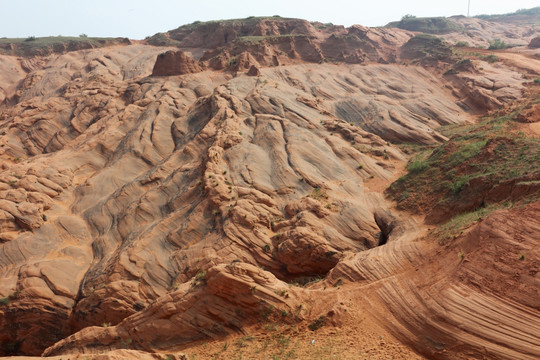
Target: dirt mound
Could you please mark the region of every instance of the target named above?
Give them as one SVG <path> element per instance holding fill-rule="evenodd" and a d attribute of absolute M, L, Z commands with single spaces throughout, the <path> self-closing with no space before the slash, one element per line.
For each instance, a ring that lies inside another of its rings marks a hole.
<path fill-rule="evenodd" d="M 540 122 L 540 103 L 535 103 L 537 104 L 533 104 L 528 108 L 519 113 L 515 120 L 517 120 L 524 123 L 536 123 Z"/>
<path fill-rule="evenodd" d="M 166 76 L 190 74 L 200 72 L 204 69 L 198 64 L 198 62 L 181 51 L 168 51 L 159 55 L 158 56 L 152 72 L 152 76 Z"/>
<path fill-rule="evenodd" d="M 444 17 L 420 18 L 412 16 L 405 16 L 401 21 L 390 24 L 386 26 L 394 26 L 406 30 L 430 34 L 444 34 L 452 32 L 464 31 L 463 27 L 449 19 Z"/>
<path fill-rule="evenodd" d="M 536 36 L 538 37 L 533 38 L 530 42 L 528 46 L 529 48 L 534 49 L 540 48 L 540 36 Z"/>
<path fill-rule="evenodd" d="M 435 64 L 441 61 L 448 63 L 454 62 L 453 52 L 449 45 L 439 38 L 434 36 L 424 34 L 420 34 L 413 37 L 401 47 L 401 57 L 405 59 L 420 61 L 425 64 Z"/>

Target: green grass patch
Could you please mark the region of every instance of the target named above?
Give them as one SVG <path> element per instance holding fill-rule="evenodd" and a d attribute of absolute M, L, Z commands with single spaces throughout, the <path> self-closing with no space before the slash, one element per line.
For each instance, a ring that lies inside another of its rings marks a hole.
<path fill-rule="evenodd" d="M 490 206 L 478 209 L 474 211 L 458 215 L 454 217 L 447 222 L 438 227 L 434 232 L 434 233 L 437 238 L 440 245 L 444 245 L 450 240 L 458 236 L 467 228 L 472 224 L 487 217 L 491 212 L 502 209 L 508 208 L 512 205 L 509 203 L 500 205 Z"/>
<path fill-rule="evenodd" d="M 493 63 L 498 61 L 499 59 L 496 55 L 492 54 L 488 55 L 480 56 L 480 59 L 487 61 L 489 63 Z"/>
<path fill-rule="evenodd" d="M 456 42 L 454 46 L 459 47 L 469 47 L 469 43 L 464 41 L 459 41 L 457 42 Z"/>
<path fill-rule="evenodd" d="M 454 168 L 454 167 L 475 156 L 484 148 L 486 144 L 486 140 L 482 140 L 476 141 L 470 143 L 466 143 L 462 145 L 462 146 L 458 151 L 454 152 L 448 157 L 446 162 L 445 167 L 450 168 Z"/>
<path fill-rule="evenodd" d="M 407 165 L 407 170 L 411 173 L 413 174 L 420 173 L 426 170 L 429 166 L 428 162 L 421 160 L 415 160 Z"/>

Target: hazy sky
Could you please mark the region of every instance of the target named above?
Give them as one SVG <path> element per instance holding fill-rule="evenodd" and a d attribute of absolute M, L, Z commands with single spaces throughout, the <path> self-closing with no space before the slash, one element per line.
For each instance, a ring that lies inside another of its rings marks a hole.
<path fill-rule="evenodd" d="M 367 1 L 355 0 L 230 0 L 226 1 L 206 0 L 30 0 L 0 0 L 1 10 L 3 15 L 0 24 L 0 37 L 57 36 L 55 35 L 76 36 L 82 33 L 92 36 L 117 36 L 141 39 L 148 35 L 177 28 L 178 26 L 196 21 L 278 15 L 285 17 L 294 17 L 314 21 L 329 22 L 348 26 L 355 24 L 370 26 L 381 26 L 391 21 L 398 20 L 405 14 L 412 14 L 416 16 L 439 16 L 466 15 L 468 0 L 449 0 L 445 1 L 431 0 L 371 0 Z M 540 6 L 540 0 L 471 0 L 471 15 L 484 14 L 496 14 L 512 12 L 518 9 Z"/>

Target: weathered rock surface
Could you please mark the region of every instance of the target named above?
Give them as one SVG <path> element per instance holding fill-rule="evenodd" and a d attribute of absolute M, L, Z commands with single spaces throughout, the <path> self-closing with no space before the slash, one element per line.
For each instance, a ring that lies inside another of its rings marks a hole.
<path fill-rule="evenodd" d="M 260 69 L 255 66 L 256 65 L 251 65 L 248 72 L 247 73 L 248 76 L 260 76 L 261 74 Z"/>
<path fill-rule="evenodd" d="M 536 36 L 538 37 L 533 38 L 530 42 L 528 46 L 528 47 L 532 49 L 536 49 L 540 48 L 540 36 Z"/>
<path fill-rule="evenodd" d="M 192 341 L 214 339 L 238 332 L 261 317 L 289 314 L 291 324 L 313 315 L 299 306 L 310 290 L 290 285 L 330 275 L 328 284 L 335 284 L 339 277 L 351 279 L 362 285 L 389 277 L 380 287 L 390 286 L 401 265 L 418 256 L 418 244 L 410 242 L 420 234 L 419 225 L 396 212 L 380 193 L 369 191 L 371 183 L 387 184 L 398 176 L 407 158 L 393 143 L 433 144 L 446 140 L 436 128 L 469 120 L 450 84 L 425 68 L 394 64 L 401 48 L 413 34 L 389 29 L 327 27 L 302 21 L 271 21 L 207 24 L 197 31 L 185 26 L 166 35 L 187 51 L 162 53 L 169 48 L 136 45 L 90 50 L 43 58 L 33 64 L 7 57 L 0 62 L 4 97 L 0 108 L 0 355 L 59 355 L 110 351 L 106 357 L 153 356 L 148 353 L 186 349 Z M 485 68 L 490 72 L 463 72 L 473 90 L 492 88 L 494 99 L 514 100 L 524 80 L 509 82 L 506 76 L 514 70 Z M 512 347 L 496 336 L 485 341 Z M 375 265 L 388 254 L 390 265 Z M 253 77 L 244 73 L 254 67 L 258 70 Z M 346 64 L 324 64 L 325 58 Z M 8 67 L 17 69 L 11 75 L 3 74 Z M 201 71 L 205 67 L 227 71 Z"/>
<path fill-rule="evenodd" d="M 429 244 L 425 241 L 408 242 L 400 240 L 350 257 L 341 262 L 329 275 L 327 281 L 332 282 L 340 278 L 348 281 L 366 284 L 362 293 L 379 301 L 395 315 L 400 324 L 392 327 L 400 334 L 400 338 L 416 347 L 422 354 L 430 358 L 453 359 L 456 351 L 467 357 L 479 358 L 483 356 L 508 359 L 534 359 L 540 356 L 537 333 L 540 329 L 540 316 L 538 306 L 538 250 L 537 243 L 540 236 L 540 222 L 537 215 L 540 210 L 540 203 L 536 202 L 525 207 L 512 210 L 495 212 L 447 247 L 429 250 Z M 408 257 L 400 256 L 404 251 Z M 488 340 L 497 338 L 496 342 Z"/>
<path fill-rule="evenodd" d="M 0 295 L 16 294 L 5 308 L 2 325 L 5 343 L 17 343 L 20 353 L 36 354 L 75 331 L 104 324 L 117 325 L 173 290 L 176 284 L 190 284 L 193 277 L 220 264 L 229 264 L 236 260 L 261 266 L 279 279 L 289 281 L 299 277 L 322 276 L 337 264 L 343 251 L 361 251 L 378 245 L 379 228 L 372 213 L 386 203 L 381 195 L 366 192 L 362 182 L 372 177 L 388 180 L 394 176 L 394 161 L 404 161 L 404 156 L 386 140 L 406 140 L 430 143 L 445 139 L 432 129 L 443 123 L 454 123 L 467 116 L 440 90 L 434 77 L 422 69 L 378 65 L 353 67 L 329 65 L 312 68 L 302 65 L 263 69 L 260 77 L 195 74 L 173 77 L 141 78 L 141 74 L 149 74 L 158 49 L 135 46 L 68 56 L 72 65 L 60 81 L 54 64 L 63 67 L 61 58 L 53 60 L 47 70 L 39 70 L 39 82 L 22 82 L 18 104 L 4 109 L 0 125 L 5 133 L 0 139 L 2 162 L 0 197 L 3 280 Z M 135 56 L 129 64 L 120 69 L 118 59 Z M 36 323 L 34 312 L 51 309 Z M 188 319 L 197 312 L 184 308 Z M 434 109 L 434 93 L 440 94 Z M 210 328 L 221 321 L 207 322 Z M 246 318 L 234 318 L 239 325 Z M 55 323 L 55 331 L 46 331 Z M 29 266 L 28 257 L 36 258 Z"/>
<path fill-rule="evenodd" d="M 158 55 L 158 56 L 152 72 L 152 76 L 162 76 L 181 75 L 195 73 L 202 71 L 202 68 L 197 61 L 193 59 L 181 51 L 169 51 Z"/>
<path fill-rule="evenodd" d="M 396 49 L 407 41 L 413 34 L 405 30 L 378 28 L 369 28 L 356 25 L 349 28 L 308 22 L 303 19 L 272 18 L 254 18 L 186 25 L 166 33 L 157 34 L 146 41 L 150 44 L 159 45 L 173 45 L 197 54 L 201 53 L 198 59 L 210 68 L 217 70 L 228 69 L 234 71 L 249 69 L 251 65 L 274 66 L 287 64 L 331 62 L 336 61 L 357 64 L 372 61 L 376 62 L 393 63 L 398 59 Z"/>

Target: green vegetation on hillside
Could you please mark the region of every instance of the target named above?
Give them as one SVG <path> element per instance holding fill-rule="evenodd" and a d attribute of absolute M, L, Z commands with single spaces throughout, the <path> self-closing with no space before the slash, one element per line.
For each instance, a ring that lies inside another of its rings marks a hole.
<path fill-rule="evenodd" d="M 491 41 L 489 41 L 489 50 L 506 49 L 510 47 L 510 45 L 498 38 Z"/>
<path fill-rule="evenodd" d="M 513 13 L 502 14 L 496 15 L 479 15 L 475 17 L 484 20 L 493 22 L 508 23 L 512 23 L 519 24 L 522 26 L 531 25 L 536 26 L 540 25 L 540 7 L 537 7 L 529 9 L 522 9 L 517 11 Z"/>
<path fill-rule="evenodd" d="M 25 38 L 0 38 L 0 54 L 23 56 L 46 55 L 53 53 L 101 47 L 109 45 L 129 42 L 128 38 L 104 38 L 88 37 L 84 34 L 78 37 L 57 36 L 55 37 L 36 37 L 32 36 Z"/>
<path fill-rule="evenodd" d="M 407 30 L 421 32 L 431 34 L 444 34 L 453 32 L 466 30 L 461 25 L 445 17 L 417 17 L 410 15 L 406 15 L 398 22 L 394 22 L 386 25 L 390 27 L 396 27 Z"/>
<path fill-rule="evenodd" d="M 408 166 L 408 174 L 400 178 L 387 189 L 387 194 L 397 202 L 400 208 L 429 214 L 435 208 L 443 209 L 443 213 L 435 221 L 444 220 L 445 215 L 452 216 L 478 210 L 481 207 L 497 205 L 498 198 L 509 200 L 511 195 L 503 193 L 519 185 L 526 186 L 540 184 L 540 168 L 533 164 L 540 164 L 540 139 L 527 137 L 522 133 L 511 132 L 516 123 L 512 120 L 518 115 L 519 109 L 508 115 L 489 118 L 478 124 L 465 126 L 461 125 L 452 125 L 441 128 L 440 132 L 451 139 L 440 146 L 405 146 L 404 151 L 415 153 Z M 533 194 L 525 192 L 522 201 L 540 198 L 540 191 L 533 192 Z M 490 194 L 486 199 L 491 205 L 484 202 L 486 194 Z M 489 192 L 500 187 L 500 192 Z M 504 184 L 509 185 L 505 189 Z M 480 207 L 476 207 L 479 202 Z"/>
<path fill-rule="evenodd" d="M 495 18 L 505 17 L 505 16 L 526 15 L 540 15 L 540 7 L 533 7 L 535 8 L 525 9 L 520 9 L 515 12 L 511 13 L 502 14 L 490 15 L 483 14 L 475 16 L 477 18 L 488 20 Z"/>

